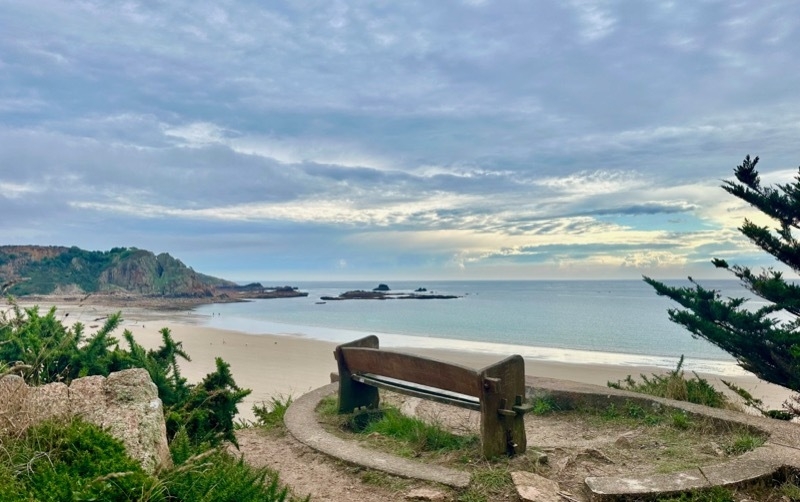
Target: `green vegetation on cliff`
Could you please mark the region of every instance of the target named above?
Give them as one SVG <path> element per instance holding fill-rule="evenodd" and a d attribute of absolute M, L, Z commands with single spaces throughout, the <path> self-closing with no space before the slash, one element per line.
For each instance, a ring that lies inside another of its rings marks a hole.
<path fill-rule="evenodd" d="M 113 248 L 108 251 L 88 251 L 76 247 L 36 246 L 0 246 L 0 281 L 7 293 L 18 296 L 60 293 L 73 294 L 121 291 L 145 295 L 188 296 L 212 296 L 214 288 L 221 286 L 235 286 L 232 282 L 198 273 L 166 253 L 156 255 L 152 252 L 135 248 Z"/>

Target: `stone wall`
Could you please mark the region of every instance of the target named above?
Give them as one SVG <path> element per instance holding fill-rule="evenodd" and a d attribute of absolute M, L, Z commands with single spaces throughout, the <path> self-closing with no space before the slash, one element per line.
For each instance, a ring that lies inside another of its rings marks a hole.
<path fill-rule="evenodd" d="M 78 416 L 107 430 L 110 434 L 123 442 L 130 456 L 140 461 L 146 471 L 151 472 L 160 466 L 168 467 L 171 463 L 166 436 L 166 428 L 161 401 L 158 397 L 157 389 L 145 369 L 130 369 L 104 376 L 91 376 L 73 380 L 69 387 L 61 382 L 30 388 L 19 376 L 7 375 L 0 379 L 0 433 L 21 429 L 45 419 Z"/>

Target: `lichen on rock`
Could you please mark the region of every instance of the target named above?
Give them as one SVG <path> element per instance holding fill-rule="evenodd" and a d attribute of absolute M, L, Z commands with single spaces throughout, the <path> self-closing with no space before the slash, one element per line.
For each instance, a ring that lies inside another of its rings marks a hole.
<path fill-rule="evenodd" d="M 74 380 L 69 387 L 62 383 L 53 383 L 37 387 L 28 387 L 20 377 L 7 375 L 0 379 L 0 432 L 11 427 L 20 428 L 48 419 L 78 416 L 105 429 L 113 436 L 123 442 L 129 455 L 140 462 L 145 471 L 152 472 L 158 467 L 168 467 L 171 463 L 166 434 L 166 428 L 161 401 L 158 397 L 157 389 L 146 370 L 135 368 L 110 374 L 107 378 L 102 376 L 90 376 Z"/>

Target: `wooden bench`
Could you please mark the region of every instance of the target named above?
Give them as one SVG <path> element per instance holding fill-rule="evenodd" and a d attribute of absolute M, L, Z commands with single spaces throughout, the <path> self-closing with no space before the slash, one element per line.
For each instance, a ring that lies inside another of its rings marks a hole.
<path fill-rule="evenodd" d="M 524 361 L 521 356 L 515 355 L 479 370 L 410 354 L 379 349 L 379 339 L 372 335 L 336 347 L 335 352 L 339 373 L 339 413 L 351 413 L 360 407 L 377 408 L 379 404 L 378 387 L 417 397 L 479 411 L 481 428 L 482 453 L 486 458 L 523 453 L 527 447 L 523 416 L 531 408 L 524 404 Z"/>

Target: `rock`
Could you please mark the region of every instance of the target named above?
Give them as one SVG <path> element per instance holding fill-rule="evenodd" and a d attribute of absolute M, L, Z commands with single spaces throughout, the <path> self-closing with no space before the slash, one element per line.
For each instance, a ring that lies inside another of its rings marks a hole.
<path fill-rule="evenodd" d="M 129 455 L 133 458 L 139 460 L 146 471 L 151 472 L 158 466 L 168 466 L 171 462 L 166 437 L 166 429 L 161 401 L 158 397 L 157 389 L 146 370 L 136 368 L 110 374 L 108 378 L 93 376 L 73 381 L 71 388 L 78 384 L 79 393 L 77 393 L 73 409 L 87 420 L 108 429 L 111 434 L 123 442 Z"/>
<path fill-rule="evenodd" d="M 69 388 L 70 402 L 73 413 L 79 414 L 88 419 L 93 413 L 103 412 L 97 408 L 105 408 L 105 394 L 104 385 L 106 378 L 100 375 L 94 375 L 73 380 Z"/>
<path fill-rule="evenodd" d="M 432 488 L 417 488 L 410 491 L 404 498 L 407 500 L 436 501 L 444 501 L 448 498 L 446 493 Z"/>
<path fill-rule="evenodd" d="M 119 404 L 130 403 L 145 402 L 158 397 L 157 388 L 151 379 L 147 371 L 143 369 L 136 368 L 113 373 L 106 378 L 105 391 L 108 399 Z"/>
<path fill-rule="evenodd" d="M 549 463 L 549 459 L 548 454 L 542 451 L 534 450 L 528 450 L 528 457 L 533 461 L 534 465 L 544 465 Z"/>
<path fill-rule="evenodd" d="M 560 473 L 567 469 L 570 465 L 574 463 L 574 458 L 570 455 L 559 460 L 556 465 L 556 472 Z"/>
<path fill-rule="evenodd" d="M 29 388 L 26 407 L 30 414 L 32 423 L 50 419 L 66 418 L 71 414 L 71 410 L 69 398 L 69 391 L 67 385 L 59 382 L 55 382 L 41 386 Z"/>
<path fill-rule="evenodd" d="M 39 387 L 28 387 L 20 377 L 6 376 L 0 379 L 0 430 L 12 427 L 21 429 L 31 424 L 45 419 L 72 416 L 80 416 L 89 422 L 104 428 L 114 437 L 122 441 L 128 454 L 139 462 L 147 472 L 152 472 L 159 466 L 167 467 L 172 465 L 167 443 L 166 428 L 161 401 L 158 397 L 157 390 L 146 370 L 138 368 L 113 373 L 107 378 L 100 376 L 90 376 L 74 380 L 69 387 L 61 383 L 53 383 Z"/>
<path fill-rule="evenodd" d="M 516 471 L 510 473 L 516 488 L 520 500 L 526 502 L 564 502 L 559 493 L 559 486 L 556 482 L 530 472 Z"/>
<path fill-rule="evenodd" d="M 382 283 L 377 286 L 377 287 L 372 290 L 375 291 L 380 291 L 384 292 L 386 291 L 390 291 L 390 289 L 388 285 Z"/>
<path fill-rule="evenodd" d="M 623 435 L 617 438 L 614 443 L 617 447 L 624 449 L 628 449 L 631 448 L 631 442 L 630 440 L 627 436 Z"/>
<path fill-rule="evenodd" d="M 577 457 L 588 457 L 592 459 L 599 460 L 605 463 L 614 464 L 614 461 L 601 451 L 595 448 L 588 448 L 578 453 Z"/>
<path fill-rule="evenodd" d="M 711 455 L 719 457 L 725 457 L 725 452 L 717 443 L 713 442 L 703 447 L 702 452 Z"/>
<path fill-rule="evenodd" d="M 27 414 L 23 408 L 27 400 L 29 389 L 22 378 L 16 375 L 6 375 L 0 379 L 0 432 L 17 429 L 26 421 Z"/>

